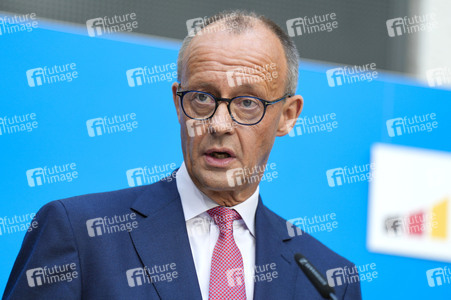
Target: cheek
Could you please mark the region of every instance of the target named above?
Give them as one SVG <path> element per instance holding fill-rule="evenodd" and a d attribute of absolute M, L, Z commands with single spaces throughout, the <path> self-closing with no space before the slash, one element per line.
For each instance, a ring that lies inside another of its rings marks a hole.
<path fill-rule="evenodd" d="M 269 132 L 270 128 L 263 127 L 259 123 L 250 128 L 250 130 L 245 132 L 241 135 L 241 141 L 244 149 L 244 153 L 250 160 L 257 159 L 258 161 L 258 157 L 256 155 L 267 152 L 267 147 L 271 144 L 270 139 L 271 133 Z"/>
<path fill-rule="evenodd" d="M 275 138 L 275 134 L 276 126 L 273 119 L 268 118 L 267 122 L 262 121 L 262 122 L 258 124 L 253 126 L 249 132 L 243 137 L 244 145 L 249 146 L 246 152 L 250 155 L 255 154 L 259 155 L 252 159 L 258 160 L 267 155 L 270 151 L 272 147 Z"/>
<path fill-rule="evenodd" d="M 200 146 L 200 144 L 204 136 L 203 134 L 201 135 L 200 136 L 196 130 L 196 128 L 193 124 L 194 120 L 188 119 L 190 120 L 186 120 L 184 117 L 181 121 L 181 137 L 183 146 L 185 150 L 190 157 L 198 156 L 199 155 L 198 150 Z"/>

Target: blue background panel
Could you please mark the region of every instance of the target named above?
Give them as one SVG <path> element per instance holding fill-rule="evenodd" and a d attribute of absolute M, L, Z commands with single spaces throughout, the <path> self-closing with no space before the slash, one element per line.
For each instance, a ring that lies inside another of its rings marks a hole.
<path fill-rule="evenodd" d="M 50 201 L 82 194 L 128 188 L 126 170 L 146 166 L 162 166 L 174 163 L 178 167 L 182 161 L 179 127 L 170 89 L 173 80 L 132 87 L 128 86 L 126 71 L 133 68 L 159 66 L 176 62 L 179 44 L 151 38 L 121 35 L 92 38 L 81 28 L 41 23 L 37 30 L 1 36 L 0 77 L 0 118 L 35 113 L 38 127 L 30 132 L 0 135 L 0 187 L 1 191 L 0 216 L 11 218 L 37 212 L 40 207 Z M 329 187 L 326 175 L 327 170 L 342 167 L 369 164 L 371 145 L 376 142 L 391 143 L 451 152 L 450 130 L 451 126 L 451 91 L 431 89 L 404 78 L 378 72 L 378 80 L 329 87 L 326 75 L 326 70 L 337 67 L 301 61 L 298 93 L 304 97 L 305 103 L 301 117 L 311 117 L 334 113 L 337 126 L 331 131 L 298 134 L 277 138 L 269 162 L 276 165 L 277 178 L 261 183 L 261 194 L 264 201 L 271 209 L 286 219 L 320 216 L 335 213 L 338 226 L 331 231 L 311 232 L 315 237 L 337 252 L 353 261 L 357 266 L 374 263 L 379 276 L 371 281 L 361 281 L 364 299 L 447 299 L 451 291 L 450 284 L 432 288 L 428 286 L 425 273 L 429 269 L 451 265 L 440 262 L 371 253 L 366 249 L 368 181 Z M 386 120 L 398 117 L 420 115 L 434 112 L 437 116 L 438 128 L 432 131 L 392 137 L 387 135 Z M 75 62 L 78 77 L 71 82 L 63 82 L 35 87 L 28 87 L 26 70 L 47 66 L 62 65 Z M 62 165 L 75 162 L 78 177 L 72 181 L 28 187 L 26 170 L 45 166 Z M 136 113 L 137 128 L 132 131 L 89 137 L 85 121 L 90 119 L 117 116 Z M 0 290 L 3 290 L 25 233 L 21 232 L 1 234 Z"/>

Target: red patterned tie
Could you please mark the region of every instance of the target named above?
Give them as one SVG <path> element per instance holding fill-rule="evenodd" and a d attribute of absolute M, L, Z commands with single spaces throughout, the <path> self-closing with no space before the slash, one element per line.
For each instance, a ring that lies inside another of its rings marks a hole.
<path fill-rule="evenodd" d="M 207 211 L 218 226 L 220 231 L 219 237 L 214 249 L 212 258 L 209 291 L 209 300 L 245 300 L 246 298 L 244 275 L 243 262 L 240 251 L 235 242 L 233 235 L 233 221 L 242 217 L 234 210 L 219 206 Z"/>

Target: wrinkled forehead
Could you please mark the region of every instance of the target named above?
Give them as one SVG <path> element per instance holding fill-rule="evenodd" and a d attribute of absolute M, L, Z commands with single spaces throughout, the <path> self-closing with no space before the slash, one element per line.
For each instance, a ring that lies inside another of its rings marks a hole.
<path fill-rule="evenodd" d="M 238 32 L 230 32 L 219 26 L 215 27 L 218 31 L 207 31 L 195 36 L 190 43 L 183 59 L 183 64 L 181 78 L 184 83 L 188 82 L 192 76 L 200 76 L 196 71 L 202 69 L 202 70 L 218 68 L 218 71 L 222 71 L 226 72 L 230 69 L 242 69 L 247 73 L 264 73 L 263 76 L 270 76 L 272 72 L 277 72 L 278 76 L 276 81 L 285 83 L 286 71 L 287 66 L 283 48 L 280 41 L 274 33 L 264 26 L 258 24 L 251 28 Z"/>

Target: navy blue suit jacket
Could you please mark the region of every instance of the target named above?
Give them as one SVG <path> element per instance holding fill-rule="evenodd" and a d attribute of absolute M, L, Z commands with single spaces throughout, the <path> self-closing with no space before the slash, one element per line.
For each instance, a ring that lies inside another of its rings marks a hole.
<path fill-rule="evenodd" d="M 161 181 L 154 184 L 110 192 L 80 196 L 52 202 L 42 207 L 37 215 L 38 228 L 27 233 L 4 292 L 3 299 L 202 299 L 190 246 L 180 198 L 175 180 Z M 259 198 L 256 214 L 256 264 L 259 268 L 270 272 L 271 280 L 262 280 L 268 272 L 262 272 L 263 276 L 255 279 L 254 299 L 323 299 L 296 264 L 293 258 L 295 253 L 300 252 L 324 275 L 328 269 L 353 267 L 352 263 L 335 253 L 306 233 L 293 237 L 288 234 L 286 221 L 268 209 Z M 339 299 L 361 299 L 360 284 L 356 283 L 336 285 L 335 290 Z M 150 280 L 145 271 L 152 275 Z"/>

